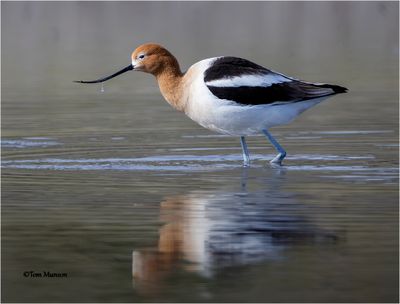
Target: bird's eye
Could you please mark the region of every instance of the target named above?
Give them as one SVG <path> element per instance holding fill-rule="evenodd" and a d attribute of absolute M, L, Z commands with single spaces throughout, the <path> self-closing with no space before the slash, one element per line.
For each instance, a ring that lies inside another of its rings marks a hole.
<path fill-rule="evenodd" d="M 142 54 L 137 57 L 140 59 L 144 59 L 145 55 L 143 54 Z"/>

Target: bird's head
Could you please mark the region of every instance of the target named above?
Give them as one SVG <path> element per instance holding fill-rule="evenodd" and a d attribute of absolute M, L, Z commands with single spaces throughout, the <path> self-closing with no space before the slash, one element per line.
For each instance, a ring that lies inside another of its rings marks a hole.
<path fill-rule="evenodd" d="M 141 45 L 135 49 L 131 56 L 133 69 L 134 70 L 146 72 L 152 74 L 156 76 L 158 75 L 167 69 L 178 65 L 176 58 L 167 50 L 162 46 L 158 44 L 150 43 Z"/>
<path fill-rule="evenodd" d="M 130 70 L 146 72 L 152 74 L 157 77 L 164 72 L 168 71 L 174 74 L 181 74 L 178 63 L 175 57 L 167 50 L 159 44 L 151 43 L 147 43 L 141 45 L 134 50 L 131 56 L 131 64 L 119 71 L 109 76 L 104 77 L 96 80 L 90 81 L 74 81 L 80 83 L 98 83 L 106 81 Z"/>

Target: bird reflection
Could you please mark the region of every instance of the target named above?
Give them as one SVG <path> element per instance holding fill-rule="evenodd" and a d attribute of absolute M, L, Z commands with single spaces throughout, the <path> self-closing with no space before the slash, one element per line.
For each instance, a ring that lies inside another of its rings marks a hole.
<path fill-rule="evenodd" d="M 248 172 L 244 170 L 238 191 L 220 189 L 213 191 L 194 190 L 186 194 L 167 197 L 160 203 L 160 219 L 164 223 L 159 232 L 159 239 L 156 247 L 136 250 L 132 252 L 132 272 L 135 289 L 145 292 L 154 292 L 156 288 L 162 288 L 162 281 L 169 275 L 178 271 L 194 272 L 202 276 L 211 277 L 221 269 L 226 267 L 252 264 L 267 260 L 276 260 L 282 258 L 282 251 L 291 245 L 325 241 L 336 241 L 336 235 L 317 228 L 305 215 L 305 206 L 296 200 L 294 194 L 280 189 L 282 182 L 285 178 L 281 172 L 269 179 L 257 190 L 247 191 L 247 176 Z"/>

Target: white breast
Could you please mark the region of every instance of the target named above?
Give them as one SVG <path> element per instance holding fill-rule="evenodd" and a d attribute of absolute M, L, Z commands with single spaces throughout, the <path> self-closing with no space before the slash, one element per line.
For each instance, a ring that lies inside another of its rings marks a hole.
<path fill-rule="evenodd" d="M 204 82 L 204 73 L 218 57 L 203 60 L 193 65 L 187 72 L 189 78 L 185 80 L 188 84 L 187 88 L 189 92 L 188 95 L 188 99 L 185 112 L 190 118 L 204 127 L 214 131 L 221 132 L 216 124 L 219 108 L 224 105 L 232 104 L 232 102 L 216 98 L 209 90 Z"/>

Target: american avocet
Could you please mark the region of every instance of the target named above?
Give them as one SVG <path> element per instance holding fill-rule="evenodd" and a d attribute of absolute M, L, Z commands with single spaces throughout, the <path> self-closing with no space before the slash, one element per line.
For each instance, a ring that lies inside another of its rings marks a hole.
<path fill-rule="evenodd" d="M 332 95 L 347 92 L 346 88 L 336 85 L 306 82 L 275 72 L 242 58 L 224 56 L 205 59 L 192 65 L 185 73 L 181 72 L 177 59 L 167 50 L 159 44 L 148 43 L 138 47 L 131 55 L 131 64 L 119 71 L 109 76 L 93 81 L 75 81 L 79 83 L 100 83 L 131 70 L 147 72 L 154 75 L 158 82 L 161 93 L 168 103 L 176 109 L 183 112 L 193 120 L 205 128 L 224 134 L 240 137 L 245 167 L 251 164 L 245 136 L 259 134 L 264 134 L 278 151 L 278 155 L 270 162 L 280 164 L 286 155 L 285 151 L 273 136 L 269 133 L 268 128 L 288 123 L 301 113 Z"/>

